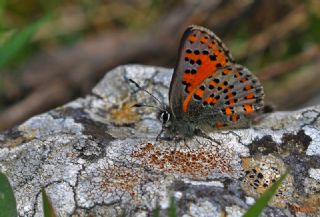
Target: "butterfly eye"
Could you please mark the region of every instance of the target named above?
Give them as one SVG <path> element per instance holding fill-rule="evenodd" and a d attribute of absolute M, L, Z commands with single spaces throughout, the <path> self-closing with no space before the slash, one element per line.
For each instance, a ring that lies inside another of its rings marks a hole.
<path fill-rule="evenodd" d="M 169 120 L 170 116 L 169 112 L 165 111 L 163 111 L 160 116 L 160 118 L 163 124 L 164 124 Z"/>

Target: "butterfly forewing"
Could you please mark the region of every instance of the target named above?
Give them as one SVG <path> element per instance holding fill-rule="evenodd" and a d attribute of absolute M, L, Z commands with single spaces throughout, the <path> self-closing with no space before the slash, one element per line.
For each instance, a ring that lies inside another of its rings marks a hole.
<path fill-rule="evenodd" d="M 170 107 L 173 115 L 178 116 L 189 111 L 189 106 L 193 99 L 199 100 L 201 97 L 201 92 L 199 88 L 206 78 L 210 76 L 214 77 L 217 70 L 218 69 L 234 62 L 230 53 L 220 39 L 216 35 L 206 28 L 195 26 L 190 26 L 185 32 L 182 38 L 179 51 L 179 59 L 173 75 L 170 87 L 169 96 Z"/>
<path fill-rule="evenodd" d="M 235 64 L 233 59 L 227 48 L 217 36 L 209 30 L 202 27 L 190 26 L 185 32 L 182 38 L 179 53 L 179 59 L 172 78 L 169 95 L 170 108 L 177 121 L 183 120 L 194 124 L 200 128 L 205 125 L 216 128 L 220 128 L 233 125 L 240 126 L 248 123 L 250 117 L 263 107 L 263 99 L 264 95 L 262 87 L 258 80 L 249 70 L 242 66 Z"/>

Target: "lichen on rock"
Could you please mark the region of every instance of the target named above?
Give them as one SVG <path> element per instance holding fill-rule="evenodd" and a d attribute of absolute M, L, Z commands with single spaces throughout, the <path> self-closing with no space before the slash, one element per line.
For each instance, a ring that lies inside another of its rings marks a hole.
<path fill-rule="evenodd" d="M 155 141 L 161 129 L 156 110 L 148 107 L 133 108 L 134 103 L 154 104 L 152 98 L 143 92 L 136 89 L 127 79 L 133 79 L 165 103 L 168 99 L 168 91 L 172 70 L 158 67 L 136 65 L 118 66 L 106 74 L 90 95 L 43 114 L 33 117 L 21 125 L 0 134 L 0 170 L 9 177 L 17 199 L 19 216 L 42 216 L 41 195 L 41 187 L 45 188 L 59 216 L 115 216 L 125 214 L 129 216 L 148 216 L 155 208 L 159 207 L 161 216 L 165 216 L 172 194 L 176 199 L 180 216 L 214 216 L 218 215 L 239 216 L 283 173 L 288 170 L 290 174 L 262 214 L 264 216 L 293 216 L 303 213 L 307 216 L 315 216 L 320 215 L 320 126 L 320 105 L 291 112 L 276 112 L 268 115 L 258 123 L 247 129 L 225 130 L 212 132 L 205 138 L 198 136 L 186 141 Z"/>

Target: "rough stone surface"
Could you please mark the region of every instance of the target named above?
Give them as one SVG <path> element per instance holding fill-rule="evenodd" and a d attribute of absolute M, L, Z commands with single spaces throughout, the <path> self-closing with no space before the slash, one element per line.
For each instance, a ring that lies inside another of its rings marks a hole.
<path fill-rule="evenodd" d="M 191 140 L 178 142 L 155 141 L 162 124 L 157 120 L 156 110 L 152 108 L 131 108 L 137 102 L 154 106 L 152 98 L 128 82 L 128 78 L 132 78 L 162 101 L 167 103 L 167 96 L 172 70 L 168 69 L 136 65 L 118 67 L 107 74 L 101 82 L 93 89 L 92 94 L 46 113 L 34 117 L 19 126 L 0 134 L 0 170 L 8 176 L 14 189 L 20 216 L 42 216 L 41 187 L 45 188 L 59 216 L 115 216 L 119 215 L 136 216 L 149 216 L 153 209 L 159 206 L 161 216 L 166 216 L 170 196 L 173 195 L 176 199 L 180 216 L 241 216 L 249 206 L 253 204 L 257 197 L 288 169 L 290 174 L 264 212 L 262 216 L 320 216 L 320 105 L 293 112 L 276 112 L 266 116 L 258 123 L 247 129 L 215 131 L 208 135 L 211 139 L 199 137 L 195 137 Z"/>

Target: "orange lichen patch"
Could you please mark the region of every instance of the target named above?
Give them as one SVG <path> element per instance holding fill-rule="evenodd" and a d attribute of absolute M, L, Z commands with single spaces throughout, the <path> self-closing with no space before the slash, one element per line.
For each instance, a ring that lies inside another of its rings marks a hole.
<path fill-rule="evenodd" d="M 246 158 L 242 159 L 242 165 L 246 173 L 241 185 L 242 189 L 250 196 L 257 198 L 263 193 L 275 182 L 279 179 L 282 174 L 286 172 L 286 168 L 282 160 L 273 156 L 272 154 L 267 156 L 261 156 L 253 158 Z M 275 195 L 270 202 L 269 205 L 281 208 L 286 208 L 287 204 L 293 202 L 294 197 L 293 196 L 294 190 L 293 181 L 293 177 L 289 174 L 280 187 Z"/>
<path fill-rule="evenodd" d="M 312 213 L 314 213 L 318 211 L 318 207 L 305 206 L 301 206 L 296 204 L 293 204 L 288 207 L 294 212 Z"/>
<path fill-rule="evenodd" d="M 134 151 L 131 155 L 134 157 L 140 158 L 144 156 L 146 152 L 147 153 L 150 152 L 154 147 L 155 146 L 151 143 L 147 143 L 147 145 L 143 147 L 138 151 Z"/>
<path fill-rule="evenodd" d="M 107 192 L 111 192 L 117 190 L 121 190 L 127 192 L 133 197 L 137 194 L 135 189 L 140 183 L 144 178 L 144 176 L 143 172 L 138 169 L 130 168 L 123 166 L 110 166 L 110 167 L 106 169 L 104 174 L 103 175 L 103 179 L 101 183 L 101 187 L 103 191 Z"/>
<path fill-rule="evenodd" d="M 249 170 L 250 168 L 250 166 L 252 158 L 250 157 L 245 157 L 241 158 L 242 162 L 242 166 L 244 170 Z"/>
<path fill-rule="evenodd" d="M 221 210 L 220 215 L 220 217 L 227 217 L 227 213 L 223 210 Z"/>
<path fill-rule="evenodd" d="M 304 196 L 300 196 L 300 200 L 304 202 L 298 203 L 296 203 L 290 204 L 289 208 L 293 211 L 296 212 L 313 213 L 314 213 L 320 210 L 319 208 L 320 206 L 320 194 L 313 194 L 315 195 L 311 195 L 307 198 L 302 197 Z"/>
<path fill-rule="evenodd" d="M 242 158 L 242 164 L 244 171 L 245 169 L 246 174 L 241 185 L 242 189 L 250 196 L 257 198 L 263 193 L 287 170 L 286 166 L 282 160 L 272 155 L 268 155 L 266 156 L 260 156 L 256 157 Z M 269 203 L 270 206 L 281 208 L 285 208 L 289 207 L 292 211 L 297 212 L 314 213 L 319 211 L 320 203 L 320 194 L 315 194 L 307 196 L 301 195 L 297 192 L 295 192 L 293 176 L 289 174 L 283 182 L 275 195 Z"/>
<path fill-rule="evenodd" d="M 4 141 L 6 142 L 2 143 L 4 144 L 4 147 L 8 147 L 12 148 L 20 146 L 20 144 L 24 143 L 28 141 L 32 140 L 32 138 L 27 138 L 23 136 L 19 136 L 21 137 L 14 138 L 10 138 Z"/>
<path fill-rule="evenodd" d="M 176 174 L 179 173 L 193 177 L 204 178 L 213 170 L 218 170 L 222 172 L 232 172 L 231 166 L 227 160 L 219 153 L 215 149 L 209 150 L 202 149 L 192 150 L 187 149 L 185 150 L 163 150 L 159 148 L 155 147 L 152 149 L 146 149 L 144 146 L 137 151 L 134 151 L 131 156 L 137 158 L 143 162 L 143 164 L 151 166 L 155 169 L 161 170 L 163 172 Z"/>
<path fill-rule="evenodd" d="M 320 193 L 312 195 L 304 200 L 304 206 L 315 207 L 317 207 L 319 210 L 320 206 Z"/>
<path fill-rule="evenodd" d="M 136 113 L 132 106 L 136 103 L 128 102 L 126 103 L 125 103 L 119 107 L 114 109 L 110 112 L 112 120 L 111 121 L 117 125 L 124 125 L 136 123 L 140 118 L 139 114 Z"/>

